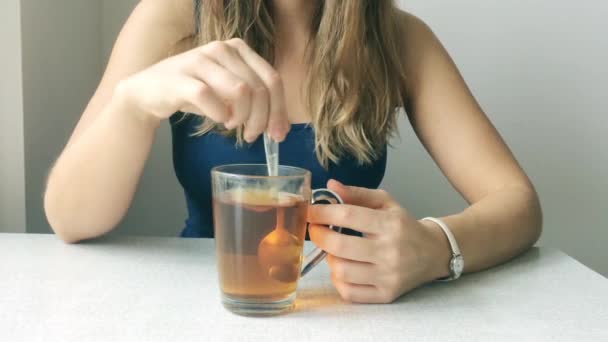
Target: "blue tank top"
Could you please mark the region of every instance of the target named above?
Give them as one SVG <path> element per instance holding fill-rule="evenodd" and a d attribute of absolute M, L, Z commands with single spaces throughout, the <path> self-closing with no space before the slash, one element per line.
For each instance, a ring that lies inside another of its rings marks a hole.
<path fill-rule="evenodd" d="M 187 116 L 181 120 L 183 114 L 176 114 L 171 119 L 173 147 L 173 161 L 177 178 L 184 189 L 188 211 L 188 216 L 181 237 L 213 237 L 212 196 L 210 170 L 216 166 L 228 164 L 249 163 L 266 163 L 262 138 L 253 143 L 237 148 L 234 138 L 211 132 L 199 137 L 191 136 L 200 123 L 200 118 Z M 337 163 L 331 163 L 327 169 L 323 168 L 316 157 L 314 145 L 314 129 L 308 124 L 294 124 L 286 138 L 280 145 L 280 164 L 299 167 L 311 171 L 313 189 L 325 187 L 328 180 L 335 179 L 347 185 L 371 188 L 377 188 L 382 180 L 385 171 L 387 156 L 386 145 L 379 159 L 368 165 L 362 165 L 353 157 L 346 156 Z"/>

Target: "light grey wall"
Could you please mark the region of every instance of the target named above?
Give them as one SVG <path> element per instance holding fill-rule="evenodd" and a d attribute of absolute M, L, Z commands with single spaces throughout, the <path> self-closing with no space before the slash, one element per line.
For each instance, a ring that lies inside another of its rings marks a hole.
<path fill-rule="evenodd" d="M 2 37 L 6 34 L 7 51 L 15 50 L 16 54 L 2 54 L 0 61 L 7 70 L 1 84 L 2 112 L 24 112 L 13 116 L 2 116 L 1 139 L 2 165 L 10 165 L 1 168 L 0 215 L 0 231 L 24 229 L 27 217 L 27 232 L 46 233 L 51 231 L 44 214 L 42 196 L 48 170 L 64 146 L 79 117 L 98 84 L 116 35 L 137 1 L 103 0 L 90 1 L 70 0 L 39 1 L 29 0 L 2 2 Z M 182 227 L 185 216 L 185 203 L 171 166 L 170 128 L 165 124 L 160 131 L 131 210 L 115 233 L 176 236 Z M 23 84 L 21 85 L 21 62 L 23 66 Z M 12 99 L 4 102 L 4 97 Z M 19 187 L 26 189 L 19 192 Z"/>
<path fill-rule="evenodd" d="M 0 42 L 3 51 L 0 55 L 0 188 L 0 232 L 25 232 L 26 223 L 25 206 L 23 131 L 23 106 L 21 64 L 21 29 L 20 6 L 19 0 L 3 0 L 0 4 Z"/>
<path fill-rule="evenodd" d="M 533 1 L 465 0 L 454 2 L 435 0 L 402 0 L 407 8 L 427 21 L 447 46 L 485 110 L 501 132 L 536 185 L 544 206 L 545 230 L 540 244 L 560 248 L 595 269 L 608 276 L 608 257 L 603 246 L 608 240 L 607 205 L 608 185 L 608 155 L 603 137 L 608 127 L 606 92 L 608 49 L 605 20 L 608 15 L 608 2 L 591 0 L 584 3 L 558 0 Z M 32 9 L 42 10 L 46 18 L 29 16 L 29 24 L 24 23 L 24 78 L 26 94 L 26 145 L 28 224 L 30 231 L 48 230 L 42 216 L 40 196 L 46 170 L 61 148 L 99 77 L 99 61 L 89 51 L 105 58 L 117 32 L 135 1 L 101 0 L 101 19 L 88 16 L 94 4 L 77 1 L 43 1 L 23 0 Z M 418 215 L 441 215 L 461 210 L 464 204 L 441 175 L 415 138 L 406 122 L 401 122 L 402 139 L 390 153 L 388 171 L 385 183 L 405 206 Z M 172 170 L 169 133 L 166 125 L 160 132 L 134 204 L 119 233 L 175 235 L 185 217 L 183 199 Z M 71 16 L 61 16 L 54 7 L 72 4 Z M 101 39 L 88 38 L 99 19 Z M 40 65 L 50 65 L 58 71 L 37 71 Z M 65 37 L 54 44 L 43 41 L 55 37 Z M 49 49 L 35 48 L 36 39 Z"/>
<path fill-rule="evenodd" d="M 101 6 L 101 10 L 100 14 L 102 22 L 101 33 L 101 46 L 102 56 L 105 62 L 109 56 L 117 36 L 125 22 L 139 1 L 140 0 L 100 0 Z"/>
<path fill-rule="evenodd" d="M 604 20 L 608 13 L 608 3 L 597 0 L 589 1 L 583 6 L 572 1 L 530 1 L 467 0 L 452 2 L 437 0 L 404 0 L 405 7 L 426 20 L 441 38 L 455 59 L 476 95 L 535 183 L 542 198 L 545 215 L 545 230 L 541 243 L 562 249 L 597 270 L 608 275 L 608 258 L 602 246 L 608 239 L 608 225 L 604 215 L 608 208 L 607 196 L 608 155 L 601 135 L 607 130 L 606 87 L 600 81 L 606 78 L 608 51 Z M 460 211 L 464 203 L 434 165 L 413 134 L 406 121 L 400 124 L 402 139 L 390 153 L 389 168 L 384 185 L 392 190 L 403 204 L 418 215 L 439 215 Z M 160 234 L 162 228 L 157 223 L 182 218 L 183 199 L 177 188 L 171 169 L 168 132 L 164 131 L 159 137 L 139 194 L 129 215 L 127 232 L 140 232 L 142 227 L 149 227 Z M 104 50 L 108 52 L 117 31 L 133 1 L 104 0 Z M 155 196 L 151 184 L 166 191 L 160 198 Z"/>
<path fill-rule="evenodd" d="M 23 83 L 24 105 L 26 202 L 27 212 L 28 232 L 50 232 L 42 207 L 42 195 L 47 173 L 52 163 L 61 151 L 99 80 L 101 60 L 99 3 L 95 1 L 67 0 L 21 0 L 22 12 Z"/>
<path fill-rule="evenodd" d="M 172 148 L 169 124 L 165 122 L 159 130 L 153 148 L 142 177 L 139 188 L 129 212 L 117 230 L 117 234 L 133 234 L 165 236 L 177 236 L 183 227 L 186 216 L 186 207 L 183 193 L 174 173 L 172 165 Z M 105 63 L 109 56 L 115 40 L 126 19 L 138 1 L 134 0 L 102 0 L 102 45 L 101 55 Z"/>
<path fill-rule="evenodd" d="M 604 136 L 608 130 L 608 41 L 607 32 L 608 2 L 599 0 L 580 2 L 572 1 L 478 0 L 445 1 L 439 0 L 402 0 L 403 6 L 427 21 L 448 48 L 483 107 L 509 144 L 536 186 L 543 204 L 545 221 L 541 245 L 552 246 L 563 250 L 592 268 L 608 276 L 608 253 L 605 246 L 608 240 L 608 145 Z M 462 202 L 441 176 L 404 121 L 401 127 L 403 140 L 391 154 L 388 173 L 385 185 L 418 215 L 440 215 L 462 209 Z"/>

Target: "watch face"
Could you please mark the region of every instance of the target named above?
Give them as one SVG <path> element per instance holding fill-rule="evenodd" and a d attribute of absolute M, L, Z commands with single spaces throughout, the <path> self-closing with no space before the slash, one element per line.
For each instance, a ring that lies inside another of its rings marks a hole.
<path fill-rule="evenodd" d="M 458 255 L 459 256 L 455 256 L 452 260 L 452 269 L 455 275 L 460 275 L 462 272 L 464 268 L 464 261 L 462 256 Z"/>

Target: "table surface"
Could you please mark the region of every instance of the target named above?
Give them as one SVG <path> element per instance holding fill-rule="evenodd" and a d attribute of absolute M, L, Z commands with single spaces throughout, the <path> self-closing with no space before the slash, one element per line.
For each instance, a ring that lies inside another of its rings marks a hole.
<path fill-rule="evenodd" d="M 213 241 L 202 239 L 112 237 L 77 245 L 67 245 L 50 235 L 0 234 L 0 341 L 215 341 L 264 341 L 271 337 L 281 341 L 503 341 L 608 341 L 608 280 L 561 252 L 546 248 L 536 248 L 508 263 L 483 272 L 465 276 L 456 282 L 431 284 L 414 291 L 390 305 L 357 305 L 343 302 L 331 285 L 327 265 L 323 263 L 300 281 L 296 309 L 288 315 L 266 318 L 251 318 L 234 315 L 224 309 L 219 300 Z"/>

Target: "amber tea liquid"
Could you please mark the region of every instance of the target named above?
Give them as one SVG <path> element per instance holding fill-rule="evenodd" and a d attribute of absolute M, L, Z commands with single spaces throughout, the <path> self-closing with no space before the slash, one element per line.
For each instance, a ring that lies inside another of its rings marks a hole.
<path fill-rule="evenodd" d="M 305 234 L 308 203 L 305 199 L 297 195 L 272 192 L 268 190 L 230 190 L 216 196 L 213 203 L 215 235 L 220 286 L 224 296 L 234 301 L 249 302 L 279 302 L 295 294 L 302 258 L 302 251 Z M 281 215 L 282 226 L 289 235 L 288 241 L 278 242 L 280 256 L 273 254 L 273 259 L 282 260 L 280 274 L 278 278 L 269 265 L 273 263 L 260 247 L 261 242 L 276 229 L 278 216 Z M 290 263 L 285 266 L 285 259 Z"/>

